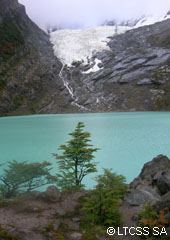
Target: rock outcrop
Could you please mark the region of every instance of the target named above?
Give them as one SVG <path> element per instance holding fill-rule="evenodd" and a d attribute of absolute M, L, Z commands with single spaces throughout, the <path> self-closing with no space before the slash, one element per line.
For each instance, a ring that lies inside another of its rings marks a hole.
<path fill-rule="evenodd" d="M 148 202 L 152 202 L 152 204 L 156 204 L 159 202 L 163 203 L 163 205 L 166 205 L 166 201 L 170 201 L 169 195 L 170 196 L 170 159 L 167 157 L 163 155 L 159 155 L 156 157 L 151 161 L 145 164 L 141 172 L 138 177 L 133 180 L 134 181 L 130 183 L 130 188 L 128 193 L 126 197 L 126 200 L 132 205 L 144 205 Z"/>
<path fill-rule="evenodd" d="M 133 189 L 152 189 L 154 188 L 162 195 L 168 192 L 169 190 L 170 184 L 167 176 L 169 176 L 170 172 L 170 159 L 167 157 L 163 155 L 159 155 L 156 157 L 151 161 L 146 163 L 142 169 L 142 170 L 138 177 L 133 180 L 134 181 L 130 183 L 130 188 Z M 161 183 L 164 187 L 165 184 L 165 189 L 161 188 Z"/>
<path fill-rule="evenodd" d="M 170 170 L 168 171 L 162 172 L 160 176 L 157 180 L 157 185 L 159 190 L 162 195 L 163 195 L 169 192 L 170 190 Z"/>
<path fill-rule="evenodd" d="M 165 219 L 164 216 L 158 220 L 155 217 L 155 227 L 158 227 L 162 220 L 162 226 L 165 226 L 167 234 L 169 235 L 170 217 L 170 193 L 169 189 L 170 185 L 168 178 L 170 171 L 170 159 L 163 155 L 159 155 L 151 161 L 145 164 L 141 172 L 137 178 L 129 185 L 129 189 L 124 200 L 122 205 L 120 208 L 123 218 L 123 226 L 139 226 L 139 219 L 144 221 L 148 218 L 143 216 L 139 213 L 144 212 L 144 206 L 150 204 L 155 212 L 160 216 L 160 211 L 165 211 Z M 154 221 L 150 214 L 150 222 Z M 133 239 L 130 235 L 128 239 L 128 236 L 126 240 Z M 160 181 L 162 185 L 160 186 Z"/>
<path fill-rule="evenodd" d="M 129 190 L 126 196 L 125 200 L 132 206 L 139 206 L 144 205 L 148 202 L 156 203 L 156 202 L 161 200 L 161 198 L 159 194 L 152 190 L 141 189 L 141 190 L 136 189 L 134 190 Z"/>
<path fill-rule="evenodd" d="M 45 194 L 45 199 L 50 202 L 56 202 L 60 200 L 61 194 L 59 190 L 54 186 L 49 186 L 46 191 Z"/>

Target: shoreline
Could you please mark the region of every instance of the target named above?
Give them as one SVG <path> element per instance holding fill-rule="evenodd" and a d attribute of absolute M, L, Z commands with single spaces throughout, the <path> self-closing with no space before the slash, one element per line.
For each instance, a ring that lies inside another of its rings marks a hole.
<path fill-rule="evenodd" d="M 109 114 L 109 113 L 111 114 L 116 113 L 114 114 L 119 113 L 164 113 L 162 112 L 166 113 L 170 113 L 170 110 L 155 111 L 149 110 L 144 111 L 146 110 L 132 111 L 123 111 L 119 110 L 121 111 L 110 111 L 94 112 L 71 112 L 73 113 L 68 112 L 60 113 L 61 112 L 57 113 L 45 113 L 29 114 L 30 113 L 23 115 L 18 114 L 14 115 L 10 115 L 10 114 L 0 116 L 0 118 L 18 117 L 21 117 L 36 116 L 34 117 L 39 116 L 48 116 L 55 115 L 53 116 L 58 115 L 72 115 L 81 114 L 79 115 L 88 114 L 106 114 L 104 113 Z"/>

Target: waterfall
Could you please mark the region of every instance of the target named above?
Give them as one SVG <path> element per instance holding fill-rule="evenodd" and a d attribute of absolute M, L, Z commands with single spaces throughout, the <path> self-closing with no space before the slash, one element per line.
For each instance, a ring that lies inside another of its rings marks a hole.
<path fill-rule="evenodd" d="M 62 62 L 62 67 L 60 71 L 59 76 L 61 79 L 64 85 L 68 91 L 73 101 L 73 102 L 72 104 L 78 107 L 83 110 L 89 110 L 89 109 L 77 103 L 78 101 L 78 97 L 75 96 L 73 92 L 73 88 L 69 85 L 68 81 L 64 79 L 64 77 L 62 75 L 63 70 L 66 65 L 63 63 Z"/>
<path fill-rule="evenodd" d="M 70 95 L 73 100 L 75 99 L 73 92 L 73 90 L 71 86 L 69 86 L 69 83 L 63 78 L 62 73 L 63 70 L 65 66 L 66 65 L 62 64 L 62 67 L 60 71 L 59 76 L 62 80 L 64 85 L 68 91 Z"/>

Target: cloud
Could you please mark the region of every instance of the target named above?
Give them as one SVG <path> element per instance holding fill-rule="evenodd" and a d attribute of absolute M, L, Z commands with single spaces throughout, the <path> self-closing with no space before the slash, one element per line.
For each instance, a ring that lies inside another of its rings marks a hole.
<path fill-rule="evenodd" d="M 98 25 L 107 19 L 109 20 L 116 19 L 120 21 L 139 17 L 142 15 L 161 15 L 166 13 L 170 8 L 170 0 L 107 0 L 19 0 L 19 2 L 26 6 L 26 10 L 30 18 L 35 22 L 42 28 L 45 29 L 47 25 L 65 25 L 66 27 L 77 26 L 83 26 L 85 27 Z"/>

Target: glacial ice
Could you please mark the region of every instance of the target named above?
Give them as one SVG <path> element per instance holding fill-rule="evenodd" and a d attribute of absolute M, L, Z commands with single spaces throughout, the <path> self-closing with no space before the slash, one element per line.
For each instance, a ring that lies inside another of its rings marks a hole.
<path fill-rule="evenodd" d="M 150 25 L 170 18 L 170 14 L 165 16 L 150 16 L 144 17 L 139 21 L 137 23 L 134 27 L 124 26 L 102 26 L 90 28 L 82 29 L 65 29 L 56 31 L 51 33 L 50 39 L 53 45 L 54 53 L 61 62 L 71 68 L 73 62 L 80 62 L 84 65 L 93 63 L 91 58 L 95 52 L 101 52 L 104 50 L 111 50 L 107 44 L 109 40 L 109 37 L 113 36 L 117 34 L 122 34 L 129 30 L 147 25 Z M 88 70 L 83 72 L 85 74 L 98 71 L 100 69 L 98 65 L 101 61 L 97 57 L 94 61 L 95 65 Z"/>
<path fill-rule="evenodd" d="M 116 34 L 121 34 L 131 29 L 130 27 L 122 26 L 114 27 L 116 26 L 101 26 L 99 27 L 85 29 L 67 30 L 59 30 L 52 33 L 51 34 L 51 42 L 52 42 L 55 55 L 59 58 L 61 62 L 69 67 L 71 66 L 73 62 L 77 62 L 79 61 L 83 63 L 84 65 L 88 63 L 88 61 L 92 56 L 94 52 L 100 52 L 104 50 L 110 50 L 109 46 L 107 46 L 107 42 L 109 41 L 109 38 L 107 38 Z M 97 71 L 99 70 L 97 66 L 99 62 L 96 62 L 95 67 L 90 71 Z"/>

